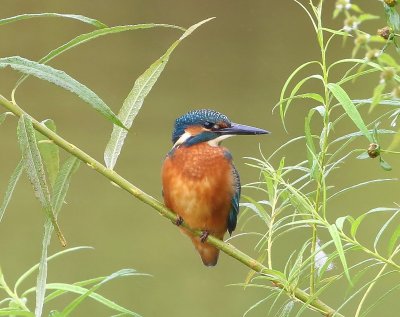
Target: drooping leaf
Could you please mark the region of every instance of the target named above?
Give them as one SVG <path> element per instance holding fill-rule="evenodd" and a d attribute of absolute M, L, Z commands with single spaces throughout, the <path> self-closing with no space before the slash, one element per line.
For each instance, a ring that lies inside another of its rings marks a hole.
<path fill-rule="evenodd" d="M 35 194 L 44 209 L 47 219 L 49 219 L 54 227 L 62 245 L 66 245 L 65 239 L 61 232 L 55 217 L 53 209 L 50 200 L 50 195 L 46 180 L 43 164 L 40 155 L 35 134 L 31 120 L 27 115 L 23 114 L 18 123 L 18 130 L 17 132 L 23 159 L 25 169 L 29 179 L 33 186 Z"/>
<path fill-rule="evenodd" d="M 370 106 L 369 112 L 370 112 L 380 103 L 382 99 L 382 95 L 386 85 L 384 81 L 383 83 L 381 83 L 375 87 L 373 93 L 372 102 Z"/>
<path fill-rule="evenodd" d="M 71 19 L 78 20 L 85 23 L 92 25 L 98 28 L 104 28 L 108 26 L 105 24 L 95 19 L 90 18 L 85 16 L 73 14 L 48 13 L 34 13 L 32 14 L 24 14 L 6 18 L 0 19 L 0 26 L 6 24 L 19 21 L 33 18 L 50 17 L 66 18 Z"/>
<path fill-rule="evenodd" d="M 52 222 L 48 219 L 44 226 L 44 235 L 42 243 L 42 252 L 39 267 L 39 272 L 36 287 L 36 304 L 35 311 L 36 317 L 40 317 L 42 313 L 43 307 L 45 300 L 45 296 L 47 280 L 47 261 L 48 255 L 47 251 L 50 243 L 53 230 Z M 79 166 L 80 162 L 76 157 L 70 157 L 63 165 L 56 177 L 51 202 L 56 218 L 59 213 L 67 193 L 72 174 L 76 171 Z"/>
<path fill-rule="evenodd" d="M 5 112 L 1 114 L 0 115 L 0 125 L 3 123 L 8 115 L 13 115 L 13 113 L 11 112 Z"/>
<path fill-rule="evenodd" d="M 333 224 L 328 227 L 328 229 L 334 243 L 340 259 L 344 270 L 344 273 L 348 280 L 351 285 L 352 283 L 349 272 L 345 255 L 341 239 L 337 228 L 335 224 Z"/>
<path fill-rule="evenodd" d="M 188 28 L 184 34 L 176 41 L 172 44 L 170 48 L 143 73 L 135 82 L 134 86 L 124 102 L 122 107 L 119 112 L 118 117 L 126 128 L 130 128 L 146 97 L 154 85 L 164 69 L 168 61 L 171 54 L 180 43 L 184 39 L 200 26 L 213 18 L 210 18 L 202 21 Z M 114 125 L 111 136 L 104 153 L 104 159 L 107 167 L 113 169 L 116 163 L 128 131 Z"/>
<path fill-rule="evenodd" d="M 392 254 L 394 249 L 397 242 L 400 237 L 400 225 L 398 225 L 392 234 L 389 240 L 388 247 L 387 245 L 387 250 L 388 256 L 392 256 L 390 255 Z"/>
<path fill-rule="evenodd" d="M 91 90 L 68 75 L 64 72 L 53 68 L 49 66 L 42 64 L 17 56 L 0 58 L 0 68 L 10 67 L 26 74 L 32 75 L 40 79 L 45 80 L 70 91 L 89 104 L 106 118 L 115 124 L 124 127 L 121 122 L 107 105 Z"/>
<path fill-rule="evenodd" d="M 374 249 L 376 253 L 378 253 L 377 248 L 377 246 L 379 242 L 382 235 L 389 225 L 396 217 L 399 214 L 400 210 L 399 208 L 391 217 L 390 217 L 380 229 L 378 233 L 375 238 L 374 243 Z"/>
<path fill-rule="evenodd" d="M 392 169 L 391 165 L 388 163 L 380 156 L 379 159 L 380 164 L 381 168 L 385 170 L 386 171 L 391 171 Z"/>
<path fill-rule="evenodd" d="M 46 169 L 49 181 L 51 186 L 53 187 L 56 178 L 59 170 L 59 147 L 51 140 L 50 140 L 39 132 L 35 131 L 36 138 L 38 142 L 38 146 L 42 160 Z M 54 121 L 50 119 L 42 121 L 42 124 L 51 130 L 51 131 L 56 132 L 56 127 Z"/>
<path fill-rule="evenodd" d="M 45 56 L 39 60 L 39 63 L 45 64 L 54 58 L 71 49 L 81 44 L 83 44 L 89 41 L 105 35 L 117 33 L 134 30 L 145 29 L 157 27 L 161 27 L 174 28 L 185 31 L 186 30 L 178 26 L 165 24 L 158 24 L 151 23 L 147 24 L 128 25 L 109 27 L 100 29 L 87 33 L 79 35 L 73 39 L 66 43 L 58 47 L 50 52 Z M 13 90 L 13 94 L 18 87 L 29 75 L 23 75 L 17 82 Z"/>
<path fill-rule="evenodd" d="M 18 278 L 14 286 L 14 293 L 17 293 L 19 286 L 29 277 L 39 268 L 39 263 L 31 267 Z M 74 252 L 79 250 L 88 249 L 92 249 L 92 247 L 86 246 L 79 246 L 77 247 L 70 248 L 66 249 L 63 249 L 60 251 L 52 255 L 47 258 L 47 262 L 48 262 L 56 258 L 71 252 Z M 36 290 L 34 289 L 36 288 L 32 288 L 28 290 L 24 292 L 23 292 L 21 296 L 24 297 L 28 294 Z"/>
<path fill-rule="evenodd" d="M 373 139 L 360 114 L 355 106 L 345 91 L 338 85 L 334 83 L 329 83 L 327 87 L 332 93 L 342 106 L 345 111 L 349 117 L 370 142 L 373 143 Z"/>
<path fill-rule="evenodd" d="M 8 183 L 8 184 L 4 197 L 2 204 L 0 207 L 0 223 L 7 207 L 11 199 L 12 195 L 12 194 L 19 179 L 22 174 L 23 168 L 23 162 L 21 159 L 20 161 L 15 169 L 12 174 Z"/>
<path fill-rule="evenodd" d="M 60 313 L 60 317 L 66 317 L 70 315 L 72 311 L 73 311 L 87 298 L 94 294 L 96 290 L 100 288 L 104 284 L 116 278 L 125 276 L 134 275 L 135 270 L 125 269 L 114 273 L 110 275 L 94 286 L 88 290 L 87 290 L 65 307 L 63 311 Z M 123 310 L 122 312 L 131 314 L 133 316 L 141 316 L 134 312 L 121 307 Z M 107 303 L 105 298 L 98 298 L 101 296 L 97 296 L 98 300 L 105 305 Z"/>
<path fill-rule="evenodd" d="M 389 25 L 396 33 L 400 31 L 400 17 L 396 9 L 396 8 L 388 6 L 386 3 L 383 3 L 385 12 L 387 19 L 387 21 Z"/>

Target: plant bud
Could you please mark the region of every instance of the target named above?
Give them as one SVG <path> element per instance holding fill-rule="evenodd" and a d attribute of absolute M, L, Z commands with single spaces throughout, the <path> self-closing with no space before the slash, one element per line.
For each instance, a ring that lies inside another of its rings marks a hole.
<path fill-rule="evenodd" d="M 375 143 L 371 143 L 368 148 L 367 152 L 369 157 L 371 158 L 375 158 L 379 156 L 380 154 L 380 149 L 379 145 Z"/>
<path fill-rule="evenodd" d="M 395 0 L 384 0 L 385 3 L 390 7 L 394 7 L 397 3 L 397 1 Z"/>
<path fill-rule="evenodd" d="M 382 28 L 377 30 L 377 34 L 383 38 L 386 39 L 388 39 L 391 33 L 390 27 L 386 26 Z"/>

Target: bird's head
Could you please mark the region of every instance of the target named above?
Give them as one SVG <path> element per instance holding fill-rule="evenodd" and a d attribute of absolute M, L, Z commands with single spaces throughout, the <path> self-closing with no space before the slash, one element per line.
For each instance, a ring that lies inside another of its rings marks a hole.
<path fill-rule="evenodd" d="M 265 134 L 269 133 L 268 131 L 261 129 L 231 122 L 228 117 L 216 111 L 207 109 L 202 109 L 200 110 L 193 110 L 176 119 L 174 129 L 172 136 L 172 141 L 175 146 L 182 145 L 189 146 L 203 142 L 207 142 L 213 146 L 218 146 L 221 141 L 229 137 L 236 135 L 252 135 Z"/>

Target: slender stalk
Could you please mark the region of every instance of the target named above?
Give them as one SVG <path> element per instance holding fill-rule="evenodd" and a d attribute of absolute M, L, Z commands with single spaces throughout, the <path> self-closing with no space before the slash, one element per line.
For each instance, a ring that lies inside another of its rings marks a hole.
<path fill-rule="evenodd" d="M 156 199 L 138 188 L 113 170 L 107 168 L 102 164 L 83 151 L 43 125 L 32 117 L 30 117 L 35 129 L 44 135 L 66 151 L 83 161 L 90 167 L 138 199 L 147 204 L 157 211 L 163 216 L 175 223 L 177 220 L 177 215 Z M 228 255 L 237 260 L 256 272 L 263 275 L 277 286 L 282 289 L 291 297 L 293 297 L 307 305 L 312 309 L 317 311 L 326 316 L 331 316 L 344 317 L 325 303 L 304 291 L 298 288 L 294 289 L 287 288 L 282 279 L 273 271 L 269 269 L 261 263 L 248 255 L 237 249 L 232 245 L 216 238 L 210 235 L 207 240 L 208 243 L 216 247 Z M 17 105 L 0 95 L 0 104 L 19 117 L 24 114 L 28 114 Z M 202 235 L 202 231 L 190 228 L 187 224 L 183 223 L 182 226 L 198 236 Z"/>
<path fill-rule="evenodd" d="M 386 269 L 388 265 L 386 262 L 378 273 L 374 280 L 369 286 L 367 290 L 365 292 L 357 308 L 357 310 L 355 314 L 355 317 L 359 317 L 360 313 L 361 313 L 361 309 L 367 297 L 378 280 L 382 275 Z M 390 262 L 394 256 L 398 251 L 399 249 L 399 245 L 392 253 L 389 258 Z"/>

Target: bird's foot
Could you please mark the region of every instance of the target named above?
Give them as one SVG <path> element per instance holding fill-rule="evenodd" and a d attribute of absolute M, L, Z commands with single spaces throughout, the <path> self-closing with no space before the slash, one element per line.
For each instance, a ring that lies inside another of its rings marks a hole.
<path fill-rule="evenodd" d="M 203 232 L 202 230 L 202 233 L 200 237 L 200 241 L 203 243 L 205 243 L 210 233 L 208 231 L 204 230 Z"/>
<path fill-rule="evenodd" d="M 175 223 L 175 225 L 179 226 L 177 227 L 181 226 L 184 221 L 184 219 L 180 216 L 178 214 L 177 218 L 174 223 Z"/>

